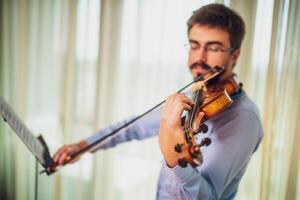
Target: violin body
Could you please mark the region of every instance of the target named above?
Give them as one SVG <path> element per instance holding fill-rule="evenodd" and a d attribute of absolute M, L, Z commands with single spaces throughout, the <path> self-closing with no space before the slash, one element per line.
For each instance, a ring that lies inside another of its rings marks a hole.
<path fill-rule="evenodd" d="M 201 112 L 203 112 L 206 120 L 207 120 L 220 113 L 226 109 L 233 101 L 232 100 L 228 94 L 226 90 L 224 90 L 216 97 L 208 103 L 205 105 L 201 107 Z"/>

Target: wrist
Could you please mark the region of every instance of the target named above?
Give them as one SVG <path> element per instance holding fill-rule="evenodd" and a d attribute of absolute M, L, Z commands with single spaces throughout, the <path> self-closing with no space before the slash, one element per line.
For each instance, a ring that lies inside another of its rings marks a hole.
<path fill-rule="evenodd" d="M 172 128 L 174 129 L 163 127 L 159 127 L 161 128 L 159 134 L 159 142 L 161 151 L 168 167 L 172 168 L 176 166 L 178 163 L 179 156 L 178 152 L 176 152 L 174 148 L 177 143 L 183 143 L 184 139 L 184 134 L 183 134 L 181 129 Z"/>
<path fill-rule="evenodd" d="M 89 146 L 89 145 L 86 140 L 83 140 L 78 143 L 77 144 L 80 150 L 85 148 Z"/>
<path fill-rule="evenodd" d="M 170 168 L 174 168 L 177 164 L 177 159 L 167 159 L 165 158 L 166 165 Z"/>

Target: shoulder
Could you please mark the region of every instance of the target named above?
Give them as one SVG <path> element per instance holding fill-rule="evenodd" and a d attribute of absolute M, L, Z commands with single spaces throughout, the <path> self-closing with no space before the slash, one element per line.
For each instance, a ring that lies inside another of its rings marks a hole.
<path fill-rule="evenodd" d="M 238 121 L 240 120 L 244 120 L 248 118 L 251 118 L 251 120 L 254 120 L 260 123 L 261 121 L 260 114 L 258 109 L 255 103 L 245 94 L 244 95 L 234 100 L 233 102 L 226 110 L 210 120 L 210 121 L 216 125 L 225 123 L 228 123 L 233 120 Z"/>
<path fill-rule="evenodd" d="M 208 121 L 212 131 L 216 138 L 225 138 L 236 135 L 248 137 L 251 137 L 257 141 L 261 140 L 263 134 L 261 120 L 258 108 L 252 100 L 245 94 L 244 95 L 234 100 L 231 106 L 223 112 Z"/>

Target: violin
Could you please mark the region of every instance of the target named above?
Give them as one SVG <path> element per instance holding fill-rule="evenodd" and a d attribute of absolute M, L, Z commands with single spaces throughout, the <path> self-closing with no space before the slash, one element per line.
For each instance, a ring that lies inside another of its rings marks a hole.
<path fill-rule="evenodd" d="M 204 122 L 226 109 L 232 102 L 230 95 L 237 91 L 240 88 L 234 79 L 227 80 L 226 83 L 218 83 L 221 76 L 225 71 L 224 67 L 215 66 L 206 73 L 198 76 L 190 83 L 180 89 L 177 93 L 181 92 L 193 84 L 193 99 L 194 105 L 193 107 L 182 120 L 184 122 L 185 138 L 183 143 L 175 145 L 174 149 L 180 156 L 178 163 L 181 167 L 185 167 L 189 164 L 193 167 L 199 166 L 203 161 L 200 149 L 204 145 L 208 146 L 212 141 L 208 138 L 204 138 L 200 144 L 196 143 L 194 136 L 201 132 L 206 133 L 208 129 Z M 69 156 L 66 160 L 66 164 L 77 160 L 79 156 L 105 143 L 109 140 L 121 134 L 121 130 L 125 128 L 162 105 L 165 101 L 165 100 L 140 115 L 117 128 L 108 134 L 89 145 L 82 148 L 78 151 Z M 192 127 L 196 116 L 200 111 L 203 115 L 198 131 L 193 131 Z M 49 175 L 57 171 L 56 164 L 41 172 L 45 172 Z"/>
<path fill-rule="evenodd" d="M 225 110 L 233 101 L 230 97 L 230 95 L 236 92 L 240 89 L 241 85 L 236 83 L 236 81 L 232 78 L 223 82 L 219 82 L 221 76 L 225 71 L 224 67 L 216 66 L 208 73 L 204 77 L 204 79 L 194 84 L 193 89 L 193 98 L 194 106 L 188 112 L 184 118 L 182 118 L 184 129 L 185 139 L 184 143 L 174 145 L 174 150 L 179 154 L 178 165 L 182 167 L 187 167 L 188 163 L 193 167 L 196 167 L 202 164 L 203 160 L 200 148 L 205 145 L 206 146 L 210 145 L 211 139 L 207 137 L 203 138 L 200 144 L 196 144 L 195 137 L 198 133 L 206 133 L 208 130 L 208 126 L 204 122 L 209 119 L 215 116 Z M 195 119 L 199 113 L 199 111 L 202 115 L 199 128 L 195 131 L 193 130 L 193 126 Z"/>

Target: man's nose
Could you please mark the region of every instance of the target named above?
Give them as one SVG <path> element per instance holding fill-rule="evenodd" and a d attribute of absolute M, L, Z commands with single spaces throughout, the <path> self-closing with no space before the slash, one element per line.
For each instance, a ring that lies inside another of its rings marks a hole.
<path fill-rule="evenodd" d="M 206 64 L 207 58 L 207 52 L 205 48 L 206 47 L 202 47 L 198 49 L 197 53 L 197 57 L 198 61 L 203 62 L 205 62 Z"/>

